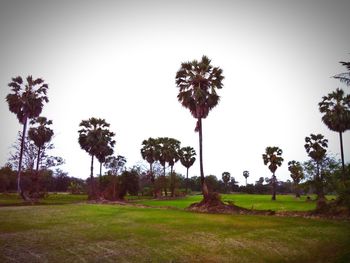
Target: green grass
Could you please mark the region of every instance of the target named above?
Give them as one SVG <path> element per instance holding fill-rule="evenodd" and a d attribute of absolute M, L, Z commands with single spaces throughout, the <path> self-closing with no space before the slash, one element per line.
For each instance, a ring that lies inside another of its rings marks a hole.
<path fill-rule="evenodd" d="M 270 216 L 224 215 L 203 214 L 157 208 L 144 208 L 128 206 L 110 205 L 72 204 L 62 205 L 0 207 L 0 262 L 346 262 L 350 254 L 350 223 L 348 222 Z"/>
<path fill-rule="evenodd" d="M 316 201 L 306 202 L 306 196 L 302 196 L 300 199 L 296 199 L 293 195 L 278 195 L 276 201 L 272 201 L 270 195 L 239 194 L 222 194 L 222 200 L 226 202 L 229 201 L 233 202 L 235 205 L 246 208 L 251 209 L 263 210 L 286 211 L 307 211 L 315 209 L 316 205 Z M 170 200 L 135 200 L 136 203 L 152 206 L 159 207 L 172 207 L 180 209 L 184 209 L 193 203 L 198 202 L 202 199 L 203 196 L 197 195 L 195 196 L 191 196 L 180 199 Z M 335 197 L 333 196 L 329 196 L 328 199 Z"/>
<path fill-rule="evenodd" d="M 76 195 L 65 193 L 49 193 L 48 197 L 45 198 L 40 200 L 38 204 L 46 204 L 44 205 L 53 204 L 67 204 L 85 201 L 87 200 L 87 196 L 85 195 Z M 21 205 L 25 204 L 22 199 L 17 193 L 13 193 L 7 194 L 0 193 L 0 206 L 4 206 Z"/>

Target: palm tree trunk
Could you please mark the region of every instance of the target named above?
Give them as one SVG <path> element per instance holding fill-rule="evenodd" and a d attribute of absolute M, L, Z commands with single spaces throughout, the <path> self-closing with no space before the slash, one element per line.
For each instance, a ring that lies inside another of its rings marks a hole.
<path fill-rule="evenodd" d="M 39 191 L 39 181 L 38 183 L 39 177 L 39 167 L 40 161 L 41 147 L 38 147 L 38 153 L 37 158 L 36 171 L 34 177 L 35 175 L 34 179 L 34 183 L 35 191 L 37 194 Z"/>
<path fill-rule="evenodd" d="M 92 199 L 96 199 L 95 188 L 95 184 L 93 174 L 93 165 L 94 157 L 92 154 L 91 161 L 90 173 L 91 187 L 91 192 L 89 197 L 90 201 Z"/>
<path fill-rule="evenodd" d="M 185 183 L 186 187 L 185 185 L 186 191 L 186 196 L 188 193 L 188 172 L 189 168 L 187 168 L 186 177 L 186 185 Z"/>
<path fill-rule="evenodd" d="M 173 173 L 173 168 L 171 165 L 170 179 L 171 197 L 174 197 L 174 188 Z"/>
<path fill-rule="evenodd" d="M 272 200 L 276 200 L 276 178 L 274 173 L 273 172 L 272 183 Z"/>
<path fill-rule="evenodd" d="M 23 125 L 23 129 L 21 141 L 21 146 L 19 162 L 17 176 L 17 191 L 20 196 L 21 194 L 21 196 L 24 200 L 25 198 L 22 192 L 21 185 L 21 173 L 22 163 L 24 147 L 25 137 L 27 125 L 27 117 L 25 117 Z"/>
<path fill-rule="evenodd" d="M 346 180 L 345 169 L 344 158 L 343 145 L 342 132 L 339 132 L 340 140 L 341 155 L 342 165 L 342 178 L 344 182 Z"/>
<path fill-rule="evenodd" d="M 208 197 L 209 193 L 205 180 L 204 174 L 203 163 L 203 152 L 202 154 L 203 149 L 202 140 L 203 140 L 202 131 L 202 119 L 200 118 L 198 118 L 198 124 L 197 124 L 199 127 L 199 141 L 200 159 L 200 175 L 202 187 L 202 192 L 205 200 Z"/>
<path fill-rule="evenodd" d="M 164 182 L 163 180 L 164 186 L 165 197 L 166 195 L 167 197 L 167 193 L 166 180 L 166 174 L 165 163 L 163 167 L 164 170 L 162 171 L 164 171 L 163 176 Z"/>

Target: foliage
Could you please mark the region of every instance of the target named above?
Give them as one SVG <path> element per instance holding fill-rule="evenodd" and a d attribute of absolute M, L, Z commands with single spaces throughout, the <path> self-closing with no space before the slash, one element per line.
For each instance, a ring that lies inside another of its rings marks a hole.
<path fill-rule="evenodd" d="M 300 181 L 304 179 L 303 169 L 301 163 L 294 160 L 288 162 L 288 170 L 289 170 L 291 174 L 290 175 L 293 180 L 294 184 L 294 189 L 296 196 L 296 197 L 300 197 L 299 189 L 298 186 L 300 182 Z"/>
<path fill-rule="evenodd" d="M 348 72 L 341 73 L 334 76 L 333 77 L 340 80 L 340 81 L 345 83 L 346 85 L 350 86 L 350 62 L 345 62 L 341 61 L 340 63 L 344 66 L 345 66 L 348 71 Z"/>

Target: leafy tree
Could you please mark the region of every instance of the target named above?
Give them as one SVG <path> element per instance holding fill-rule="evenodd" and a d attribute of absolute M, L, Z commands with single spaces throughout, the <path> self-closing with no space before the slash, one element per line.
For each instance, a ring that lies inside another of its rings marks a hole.
<path fill-rule="evenodd" d="M 326 96 L 324 96 L 322 101 L 319 104 L 319 109 L 322 114 L 323 112 L 322 120 L 330 130 L 340 133 L 339 134 L 342 164 L 343 180 L 345 180 L 345 165 L 344 161 L 343 140 L 342 135 L 346 130 L 350 130 L 350 95 L 345 96 L 344 91 L 338 88 L 335 92 L 330 93 Z"/>
<path fill-rule="evenodd" d="M 35 145 L 38 149 L 37 157 L 36 172 L 38 172 L 41 159 L 41 152 L 44 147 L 51 139 L 54 134 L 53 130 L 47 126 L 52 125 L 52 121 L 44 117 L 38 117 L 32 120 L 31 120 L 30 124 L 34 125 L 38 125 L 30 128 L 28 132 L 28 137 L 33 141 Z"/>
<path fill-rule="evenodd" d="M 117 198 L 117 177 L 118 175 L 122 170 L 127 161 L 125 157 L 120 155 L 116 156 L 118 157 L 112 156 L 111 156 L 106 159 L 105 166 L 108 170 L 108 175 L 112 176 L 111 177 L 110 183 L 111 185 L 111 198 L 112 200 L 116 200 Z"/>
<path fill-rule="evenodd" d="M 247 185 L 247 179 L 249 176 L 249 171 L 243 171 L 243 176 L 245 177 L 246 183 L 246 187 Z"/>
<path fill-rule="evenodd" d="M 298 198 L 300 197 L 299 186 L 300 181 L 304 179 L 303 169 L 301 163 L 294 160 L 288 162 L 288 170 L 289 170 L 291 174 L 290 175 L 293 180 L 295 193 L 296 197 Z"/>
<path fill-rule="evenodd" d="M 186 185 L 185 187 L 186 191 L 186 195 L 188 192 L 188 172 L 189 168 L 193 165 L 196 159 L 195 156 L 196 156 L 196 152 L 195 151 L 192 147 L 188 146 L 186 147 L 182 147 L 180 151 L 180 161 L 183 166 L 186 167 Z"/>
<path fill-rule="evenodd" d="M 23 126 L 21 146 L 17 176 L 17 191 L 21 194 L 22 198 L 26 199 L 21 189 L 21 181 L 20 183 L 22 164 L 22 160 L 28 119 L 32 119 L 38 117 L 41 113 L 43 108 L 44 102 L 48 102 L 48 98 L 46 95 L 48 86 L 43 79 L 39 78 L 35 79 L 34 80 L 32 76 L 28 76 L 25 84 L 21 76 L 16 77 L 11 79 L 13 80 L 7 85 L 11 88 L 12 93 L 8 94 L 6 97 L 9 106 L 9 110 L 14 113 L 15 113 L 19 121 Z"/>
<path fill-rule="evenodd" d="M 348 72 L 341 73 L 334 76 L 333 77 L 340 80 L 340 81 L 345 83 L 346 85 L 350 86 L 350 62 L 339 62 L 344 66 L 345 66 L 348 71 Z"/>
<path fill-rule="evenodd" d="M 231 174 L 228 172 L 223 172 L 222 175 L 222 181 L 224 182 L 225 188 L 225 192 L 227 192 L 228 186 L 228 184 L 230 180 Z"/>
<path fill-rule="evenodd" d="M 93 173 L 93 167 L 94 157 L 99 154 L 101 147 L 101 142 L 104 135 L 110 133 L 108 129 L 110 125 L 103 119 L 99 119 L 93 117 L 87 120 L 83 120 L 80 124 L 81 129 L 78 131 L 79 135 L 78 141 L 81 148 L 87 152 L 91 156 L 90 177 L 91 191 L 89 194 L 89 199 L 96 199 L 97 197 L 94 180 Z"/>
<path fill-rule="evenodd" d="M 176 84 L 179 89 L 179 93 L 177 97 L 182 106 L 189 109 L 193 117 L 197 119 L 197 123 L 195 131 L 199 133 L 199 146 L 200 168 L 200 175 L 204 200 L 208 200 L 209 191 L 205 181 L 203 166 L 203 147 L 202 142 L 203 138 L 202 131 L 202 119 L 206 118 L 211 110 L 219 103 L 219 97 L 215 89 L 221 89 L 223 86 L 222 81 L 224 78 L 222 71 L 219 67 L 214 67 L 210 64 L 211 60 L 204 55 L 200 61 L 194 60 L 191 62 L 186 62 L 181 64 L 181 68 L 176 72 Z"/>
<path fill-rule="evenodd" d="M 325 204 L 325 197 L 323 187 L 323 178 L 324 174 L 321 169 L 322 167 L 322 163 L 326 155 L 327 150 L 328 146 L 328 140 L 324 138 L 324 136 L 320 134 L 314 135 L 316 134 L 311 134 L 310 137 L 305 137 L 305 143 L 304 147 L 308 155 L 309 155 L 316 165 L 314 167 L 314 182 L 316 190 L 317 198 L 318 202 L 317 203 L 317 208 L 321 209 Z"/>
<path fill-rule="evenodd" d="M 268 165 L 269 170 L 272 172 L 272 177 L 271 181 L 272 185 L 272 200 L 276 200 L 276 192 L 277 180 L 275 174 L 275 172 L 279 166 L 281 166 L 284 159 L 281 157 L 282 153 L 282 149 L 278 147 L 267 147 L 265 150 L 265 154 L 262 155 L 263 159 L 265 165 Z"/>

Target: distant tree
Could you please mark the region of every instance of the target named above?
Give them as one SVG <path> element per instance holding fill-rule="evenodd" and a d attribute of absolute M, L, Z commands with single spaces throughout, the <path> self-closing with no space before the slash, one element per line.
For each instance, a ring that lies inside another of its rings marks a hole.
<path fill-rule="evenodd" d="M 304 179 L 304 177 L 302 165 L 298 162 L 294 160 L 288 162 L 288 170 L 289 170 L 291 174 L 290 175 L 293 180 L 295 194 L 297 198 L 300 198 L 299 185 L 300 181 Z"/>
<path fill-rule="evenodd" d="M 96 192 L 93 174 L 93 167 L 94 157 L 99 153 L 101 144 L 101 138 L 105 133 L 109 133 L 108 129 L 110 125 L 103 119 L 91 118 L 87 120 L 83 120 L 80 124 L 81 129 L 78 131 L 79 135 L 79 139 L 78 140 L 81 148 L 87 152 L 91 156 L 90 177 L 91 190 L 89 194 L 89 199 L 95 199 L 98 197 Z"/>
<path fill-rule="evenodd" d="M 118 157 L 112 156 L 111 156 L 107 158 L 105 163 L 104 164 L 105 168 L 108 169 L 108 173 L 111 177 L 110 183 L 110 187 L 111 191 L 110 196 L 112 200 L 116 200 L 117 198 L 117 190 L 118 192 L 117 186 L 118 188 L 117 181 L 117 177 L 118 175 L 122 170 L 127 161 L 125 157 L 120 155 L 116 156 Z"/>
<path fill-rule="evenodd" d="M 48 87 L 42 78 L 34 79 L 29 75 L 26 80 L 26 85 L 23 81 L 22 77 L 18 76 L 19 77 L 12 78 L 12 81 L 8 85 L 13 93 L 8 94 L 6 97 L 9 106 L 9 110 L 17 115 L 18 120 L 23 126 L 21 149 L 19 158 L 19 162 L 17 176 L 17 189 L 18 193 L 22 196 L 22 198 L 26 199 L 21 189 L 21 185 L 20 180 L 21 176 L 22 162 L 23 153 L 28 119 L 32 119 L 38 117 L 41 113 L 43 108 L 44 102 L 48 102 L 48 98 L 46 95 Z"/>
<path fill-rule="evenodd" d="M 180 156 L 180 142 L 177 140 L 172 138 L 164 137 L 159 137 L 161 138 L 157 138 L 156 157 L 157 159 L 163 167 L 164 174 L 162 175 L 164 176 L 163 180 L 165 179 L 166 173 L 166 163 L 168 163 L 171 169 L 170 173 L 171 181 L 171 195 L 174 196 L 173 173 L 173 167 L 175 163 L 179 160 Z M 167 195 L 167 191 L 165 187 L 165 195 Z"/>
<path fill-rule="evenodd" d="M 202 153 L 203 149 L 202 142 L 203 138 L 202 133 L 202 119 L 206 118 L 211 110 L 219 103 L 219 97 L 217 94 L 216 89 L 221 89 L 223 86 L 222 81 L 224 78 L 222 71 L 219 67 L 214 67 L 210 64 L 211 60 L 204 55 L 200 61 L 194 60 L 190 62 L 181 63 L 181 67 L 176 74 L 176 84 L 179 89 L 179 93 L 177 97 L 182 106 L 189 109 L 193 117 L 197 119 L 197 124 L 195 130 L 199 132 L 199 146 L 200 168 L 200 175 L 204 200 L 204 202 L 209 201 L 209 192 L 205 180 L 203 166 L 203 155 Z"/>
<path fill-rule="evenodd" d="M 187 195 L 188 192 L 188 172 L 189 168 L 193 165 L 196 159 L 195 156 L 196 156 L 196 152 L 195 151 L 192 147 L 188 146 L 186 147 L 182 147 L 180 151 L 180 161 L 183 166 L 186 167 L 186 183 L 185 190 Z"/>
<path fill-rule="evenodd" d="M 245 177 L 246 183 L 246 187 L 247 185 L 247 179 L 249 176 L 249 171 L 243 171 L 243 176 Z"/>
<path fill-rule="evenodd" d="M 343 176 L 343 180 L 345 180 L 345 167 L 343 145 L 343 140 L 342 135 L 346 130 L 350 130 L 350 95 L 345 95 L 343 90 L 337 88 L 335 92 L 330 93 L 326 96 L 324 96 L 322 101 L 319 104 L 319 109 L 322 114 L 323 112 L 322 120 L 330 130 L 334 131 L 339 133 L 341 154 L 342 166 Z"/>
<path fill-rule="evenodd" d="M 324 175 L 321 170 L 323 161 L 326 156 L 328 145 L 328 140 L 324 138 L 324 136 L 320 134 L 314 135 L 316 134 L 311 134 L 310 137 L 305 137 L 305 143 L 304 147 L 307 153 L 315 163 L 314 180 L 313 179 L 316 190 L 317 198 L 318 202 L 317 203 L 317 208 L 320 209 L 325 205 L 325 198 L 323 186 L 323 177 Z"/>
<path fill-rule="evenodd" d="M 38 125 L 37 126 L 31 127 L 28 132 L 28 135 L 29 139 L 33 141 L 35 145 L 38 149 L 37 158 L 36 168 L 36 172 L 38 172 L 41 159 L 41 152 L 45 145 L 46 144 L 51 140 L 54 133 L 52 129 L 47 126 L 52 125 L 52 121 L 44 117 L 38 117 L 32 120 L 31 120 L 30 124 L 34 125 Z"/>
<path fill-rule="evenodd" d="M 148 162 L 150 166 L 149 172 L 149 176 L 154 187 L 155 177 L 153 173 L 153 165 L 156 160 L 157 162 L 157 149 L 158 145 L 157 140 L 153 138 L 149 138 L 149 139 L 143 141 L 142 143 L 141 154 L 142 158 Z"/>
<path fill-rule="evenodd" d="M 282 153 L 282 149 L 278 147 L 267 147 L 265 150 L 265 154 L 262 155 L 263 159 L 265 165 L 268 165 L 269 170 L 272 172 L 272 177 L 271 181 L 272 185 L 272 200 L 276 200 L 276 192 L 277 180 L 275 174 L 276 169 L 277 171 L 278 166 L 281 166 L 284 159 L 281 157 Z"/>
<path fill-rule="evenodd" d="M 236 181 L 234 177 L 231 177 L 230 183 L 229 183 L 231 191 L 235 192 L 236 191 L 238 190 L 239 186 L 238 187 L 238 182 Z"/>
<path fill-rule="evenodd" d="M 350 86 L 350 62 L 339 62 L 344 66 L 345 66 L 348 71 L 348 72 L 341 73 L 334 76 L 333 77 L 340 80 L 340 81 L 345 83 L 348 86 Z"/>
<path fill-rule="evenodd" d="M 228 186 L 228 184 L 230 180 L 231 174 L 228 172 L 223 172 L 222 175 L 222 180 L 225 186 L 225 192 L 227 192 Z"/>
<path fill-rule="evenodd" d="M 112 155 L 114 152 L 113 148 L 115 144 L 115 140 L 113 140 L 114 135 L 116 134 L 110 131 L 107 128 L 103 130 L 102 129 L 99 138 L 98 146 L 98 150 L 96 154 L 96 157 L 100 163 L 100 170 L 99 175 L 101 179 L 102 173 L 102 167 L 103 163 L 105 163 L 107 157 Z"/>

